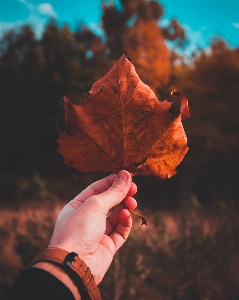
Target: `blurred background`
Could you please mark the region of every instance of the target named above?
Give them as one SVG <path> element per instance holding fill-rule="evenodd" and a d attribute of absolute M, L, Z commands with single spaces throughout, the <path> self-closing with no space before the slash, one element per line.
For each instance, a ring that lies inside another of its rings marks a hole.
<path fill-rule="evenodd" d="M 135 218 L 132 232 L 128 241 L 119 252 L 100 286 L 103 299 L 116 300 L 152 299 L 169 300 L 209 300 L 238 299 L 239 295 L 239 170 L 239 1 L 221 0 L 200 1 L 176 0 L 123 0 L 113 1 L 87 0 L 54 0 L 46 2 L 38 0 L 0 0 L 0 95 L 1 131 L 0 260 L 0 295 L 5 291 L 38 251 L 46 246 L 51 235 L 56 217 L 61 207 L 90 183 L 107 175 L 98 173 L 83 174 L 62 164 L 62 159 L 57 150 L 55 124 L 64 129 L 64 119 L 63 96 L 69 92 L 75 93 L 75 102 L 81 104 L 83 93 L 89 91 L 93 83 L 105 75 L 124 52 L 130 57 L 142 81 L 149 85 L 160 100 L 175 101 L 172 114 L 177 116 L 180 103 L 169 94 L 175 87 L 188 97 L 192 117 L 183 122 L 190 150 L 172 178 L 165 180 L 149 177 L 137 177 L 133 179 L 138 185 L 137 199 L 139 211 L 147 217 L 150 225 L 141 227 L 139 219 Z"/>

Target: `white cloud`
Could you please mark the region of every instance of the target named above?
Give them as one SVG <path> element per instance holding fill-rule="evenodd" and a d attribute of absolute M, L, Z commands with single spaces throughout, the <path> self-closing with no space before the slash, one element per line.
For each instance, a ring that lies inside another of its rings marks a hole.
<path fill-rule="evenodd" d="M 232 23 L 233 27 L 236 27 L 234 28 L 239 29 L 239 23 L 233 23 L 233 25 Z"/>
<path fill-rule="evenodd" d="M 103 35 L 103 32 L 104 34 L 102 27 L 101 29 L 101 25 L 95 22 L 91 22 L 87 24 L 87 27 L 91 29 L 96 35 Z"/>
<path fill-rule="evenodd" d="M 204 49 L 208 47 L 210 43 L 210 37 L 204 33 L 207 29 L 207 27 L 203 26 L 200 28 L 196 30 L 192 29 L 188 24 L 183 24 L 182 27 L 184 28 L 187 40 L 188 40 L 188 44 L 186 44 L 184 49 L 181 49 L 177 48 L 176 51 L 181 54 L 188 56 L 192 56 L 190 54 L 197 53 L 200 48 Z M 163 22 L 161 20 L 160 24 L 161 26 L 166 27 L 170 25 L 170 20 L 164 19 Z M 175 48 L 175 44 L 171 41 L 167 41 L 166 43 L 169 48 Z"/>
<path fill-rule="evenodd" d="M 206 38 L 204 33 L 207 29 L 207 27 L 206 26 L 202 26 L 202 27 L 196 30 L 192 29 L 188 24 L 182 24 L 181 26 L 184 28 L 187 40 L 188 40 L 188 45 L 186 45 L 184 50 L 182 52 L 186 55 L 190 55 L 195 52 L 197 52 L 199 48 L 204 48 L 208 46 L 210 42 L 209 37 Z M 160 26 L 165 27 L 170 26 L 171 20 L 169 19 L 162 19 L 160 22 Z M 175 46 L 173 42 L 167 40 L 166 44 L 167 44 L 169 48 L 174 48 Z M 179 50 L 179 49 L 178 50 L 181 54 L 182 50 Z"/>
<path fill-rule="evenodd" d="M 48 15 L 55 18 L 57 17 L 57 13 L 54 10 L 51 4 L 49 3 L 43 3 L 37 6 L 39 12 L 42 14 Z"/>
<path fill-rule="evenodd" d="M 28 0 L 19 0 L 19 2 L 23 3 L 29 11 L 29 16 L 24 20 L 22 20 L 14 22 L 0 22 L 0 37 L 3 36 L 4 32 L 9 31 L 7 30 L 15 29 L 24 25 L 30 25 L 33 29 L 37 37 L 40 38 L 48 21 L 49 21 L 49 17 L 57 18 L 57 15 L 52 6 L 50 3 L 43 3 L 37 6 L 36 6 L 26 1 Z"/>
<path fill-rule="evenodd" d="M 193 30 L 189 25 L 185 24 L 183 26 L 186 32 L 186 36 L 188 37 L 189 41 L 195 44 L 199 44 L 197 45 L 204 44 L 205 42 L 205 40 L 203 36 L 203 33 L 207 28 L 204 26 L 197 30 Z"/>
<path fill-rule="evenodd" d="M 32 10 L 34 7 L 34 5 L 30 3 L 29 3 L 25 0 L 19 0 L 19 2 L 21 2 L 30 10 Z"/>
<path fill-rule="evenodd" d="M 169 26 L 171 21 L 172 20 L 166 19 L 161 19 L 159 23 L 161 25 L 159 26 L 165 27 Z"/>
<path fill-rule="evenodd" d="M 189 45 L 186 48 L 185 54 L 188 55 L 192 54 L 193 52 L 197 52 L 198 48 L 204 48 L 208 46 L 210 42 L 210 38 L 207 34 L 207 38 L 205 38 L 204 31 L 206 31 L 208 29 L 204 26 L 203 26 L 197 30 L 193 30 L 189 25 L 185 24 L 183 26 L 185 30 L 186 34 L 186 38 L 187 37 L 189 41 Z"/>

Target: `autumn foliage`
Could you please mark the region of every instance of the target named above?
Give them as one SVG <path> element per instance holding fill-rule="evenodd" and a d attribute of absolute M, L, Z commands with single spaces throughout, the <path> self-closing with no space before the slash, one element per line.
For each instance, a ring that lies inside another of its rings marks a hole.
<path fill-rule="evenodd" d="M 165 39 L 162 33 L 162 30 L 158 27 L 157 20 L 137 20 L 134 26 L 130 29 L 128 34 L 128 38 L 125 43 L 125 52 L 128 56 L 133 58 L 134 64 L 138 74 L 144 83 L 148 84 L 155 93 L 159 87 L 162 87 L 169 82 L 170 76 L 170 55 L 169 50 L 165 43 Z M 149 45 L 153 45 L 150 48 Z"/>
<path fill-rule="evenodd" d="M 94 101 L 104 108 L 106 103 L 98 102 L 97 95 L 107 92 L 99 88 L 105 84 L 103 80 L 124 53 L 129 56 L 142 82 L 150 87 L 158 99 L 173 101 L 168 111 L 173 116 L 166 120 L 168 130 L 178 118 L 180 109 L 187 113 L 187 100 L 181 97 L 181 102 L 169 93 L 177 89 L 189 98 L 191 119 L 182 121 L 190 150 L 177 168 L 178 175 L 162 180 L 155 176 L 135 176 L 134 180 L 139 188 L 136 197 L 141 212 L 150 219 L 150 225 L 142 229 L 139 221 L 135 220 L 130 238 L 104 280 L 101 288 L 104 299 L 187 299 L 237 300 L 239 292 L 238 222 L 239 198 L 239 117 L 239 48 L 229 46 L 224 40 L 214 39 L 206 52 L 200 48 L 190 57 L 184 53 L 182 47 L 187 39 L 183 29 L 175 17 L 166 26 L 162 26 L 163 6 L 156 0 L 120 0 L 120 5 L 115 5 L 109 0 L 102 8 L 102 19 L 103 39 L 81 23 L 73 32 L 67 25 L 60 26 L 53 21 L 46 25 L 42 38 L 37 38 L 29 25 L 6 33 L 0 42 L 0 83 L 1 191 L 0 258 L 0 293 L 6 290 L 20 271 L 19 266 L 15 270 L 15 262 L 23 261 L 22 268 L 26 267 L 30 260 L 49 238 L 52 231 L 54 211 L 72 198 L 92 182 L 103 177 L 102 172 L 84 173 L 70 167 L 70 160 L 76 164 L 71 152 L 67 154 L 67 145 L 61 144 L 59 151 L 63 151 L 69 165 L 62 164 L 62 157 L 58 152 L 56 124 L 65 131 L 60 131 L 59 143 L 65 140 L 78 142 L 75 155 L 79 157 L 79 136 L 83 135 L 77 115 L 69 120 L 69 116 L 77 110 L 84 118 L 91 112 L 89 104 Z M 112 109 L 101 112 L 99 108 L 100 117 L 93 112 L 91 122 L 99 122 L 103 132 L 97 132 L 102 140 L 108 136 L 109 149 L 121 161 L 114 171 L 124 166 L 133 170 L 138 167 L 137 175 L 149 157 L 139 156 L 138 149 L 133 148 L 134 160 L 127 158 L 128 164 L 122 164 L 124 152 L 130 153 L 130 147 L 124 148 L 116 138 L 106 135 L 102 123 L 110 118 Z M 118 126 L 110 126 L 122 137 L 122 124 L 115 113 L 110 125 L 114 123 Z M 147 109 L 145 119 L 127 125 L 138 128 L 151 120 Z M 65 128 L 64 103 L 67 107 L 68 121 Z M 117 149 L 111 148 L 115 141 L 122 146 Z M 62 97 L 69 92 L 74 92 L 62 102 Z M 118 99 L 115 93 L 110 87 L 112 99 Z M 136 116 L 129 110 L 129 115 L 134 121 Z M 156 100 L 158 106 L 168 102 Z M 140 137 L 135 132 L 134 143 Z M 91 157 L 92 153 L 84 153 L 85 157 Z M 33 212 L 27 206 L 34 206 Z M 159 122 L 155 122 L 155 132 Z M 134 114 L 138 111 L 133 105 Z"/>
<path fill-rule="evenodd" d="M 26 199 L 41 189 L 41 185 L 37 183 L 37 189 L 31 184 L 20 184 L 28 178 L 33 179 L 36 172 L 45 176 L 50 173 L 51 178 L 65 174 L 71 179 L 73 168 L 62 167 L 61 156 L 57 154 L 57 145 L 55 141 L 58 136 L 54 126 L 58 124 L 63 130 L 65 125 L 64 110 L 62 97 L 70 91 L 77 95 L 71 100 L 73 104 L 82 102 L 84 93 L 91 89 L 92 84 L 104 76 L 124 53 L 128 54 L 141 80 L 153 90 L 159 99 L 167 99 L 174 102 L 169 111 L 178 105 L 176 97 L 170 97 L 170 92 L 176 88 L 190 99 L 191 120 L 185 120 L 184 127 L 187 134 L 190 150 L 178 168 L 179 174 L 162 183 L 155 178 L 136 179 L 142 187 L 138 197 L 144 199 L 149 190 L 153 190 L 147 202 L 155 206 L 176 204 L 187 195 L 194 195 L 199 202 L 209 203 L 223 199 L 228 195 L 229 199 L 237 199 L 239 194 L 238 183 L 238 153 L 239 149 L 238 134 L 238 68 L 239 53 L 238 48 L 232 49 L 223 41 L 213 41 L 209 52 L 198 52 L 196 58 L 187 58 L 186 62 L 167 47 L 166 40 L 179 47 L 185 39 L 184 31 L 176 19 L 172 20 L 168 27 L 159 26 L 164 8 L 156 1 L 121 1 L 122 5 L 121 9 L 113 5 L 104 5 L 102 12 L 102 27 L 105 33 L 104 41 L 84 25 L 79 26 L 75 32 L 71 31 L 66 24 L 60 28 L 54 21 L 48 24 L 41 39 L 37 39 L 31 29 L 26 26 L 14 31 L 7 32 L 1 42 L 0 74 L 1 90 L 0 128 L 1 132 L 1 161 L 2 181 L 1 188 L 2 198 L 10 200 L 15 199 Z M 157 37 L 153 40 L 150 32 L 152 28 Z M 158 201 L 158 193 L 164 201 Z M 16 178 L 23 176 L 22 181 Z M 160 50 L 156 54 L 155 47 Z M 160 68 L 161 56 L 163 60 Z M 174 117 L 178 115 L 178 108 Z"/>
<path fill-rule="evenodd" d="M 65 96 L 66 131 L 58 130 L 60 136 L 58 140 L 59 152 L 63 155 L 65 164 L 69 165 L 83 172 L 118 172 L 123 169 L 127 170 L 133 175 L 153 175 L 163 178 L 168 178 L 176 173 L 175 168 L 182 160 L 188 149 L 186 136 L 181 121 L 181 117 L 189 117 L 187 98 L 176 91 L 172 93 L 182 97 L 181 114 L 174 120 L 169 112 L 172 102 L 159 101 L 150 88 L 140 80 L 138 75 L 129 59 L 124 54 L 111 70 L 101 79 L 96 82 L 85 96 L 83 104 L 79 106 L 71 103 L 69 95 Z"/>

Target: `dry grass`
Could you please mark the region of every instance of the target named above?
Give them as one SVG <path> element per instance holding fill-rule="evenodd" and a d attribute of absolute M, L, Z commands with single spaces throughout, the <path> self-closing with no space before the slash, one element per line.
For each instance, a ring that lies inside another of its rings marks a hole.
<path fill-rule="evenodd" d="M 130 237 L 125 246 L 121 248 L 100 287 L 104 299 L 132 300 L 137 299 L 181 299 L 185 300 L 194 299 L 210 299 L 214 300 L 235 299 L 239 292 L 239 278 L 238 274 L 239 262 L 237 235 L 239 231 L 236 211 L 227 207 L 223 207 L 209 211 L 197 206 L 192 206 L 183 207 L 173 212 L 159 211 L 151 212 L 147 210 L 143 212 L 149 222 L 149 226 L 141 226 L 140 220 L 134 217 L 134 224 Z M 5 208 L 0 211 L 0 228 L 1 238 L 0 242 L 1 270 L 1 294 L 8 288 L 21 270 L 26 267 L 34 255 L 48 244 L 56 218 L 64 203 L 58 203 L 50 204 L 46 202 L 37 205 L 25 206 L 16 211 Z"/>

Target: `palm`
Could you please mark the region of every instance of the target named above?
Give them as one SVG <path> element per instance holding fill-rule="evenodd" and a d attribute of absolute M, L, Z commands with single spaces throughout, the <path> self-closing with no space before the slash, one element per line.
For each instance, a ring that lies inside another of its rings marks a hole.
<path fill-rule="evenodd" d="M 132 224 L 132 220 L 128 211 L 120 204 L 113 213 L 107 217 L 109 209 L 124 200 L 127 206 L 134 210 L 136 206 L 136 200 L 130 196 L 135 194 L 137 189 L 136 185 L 129 181 L 124 191 L 121 193 L 116 184 L 121 185 L 123 181 L 117 183 L 116 176 L 117 175 L 113 174 L 93 184 L 76 197 L 67 205 L 63 209 L 59 215 L 55 227 L 52 239 L 49 246 L 52 247 L 59 247 L 70 252 L 77 252 L 80 258 L 89 266 L 97 284 L 101 281 L 112 261 L 115 252 L 123 245 L 129 234 Z M 62 228 L 68 228 L 67 232 Z M 113 206 L 110 202 L 114 202 Z"/>

